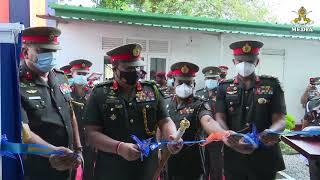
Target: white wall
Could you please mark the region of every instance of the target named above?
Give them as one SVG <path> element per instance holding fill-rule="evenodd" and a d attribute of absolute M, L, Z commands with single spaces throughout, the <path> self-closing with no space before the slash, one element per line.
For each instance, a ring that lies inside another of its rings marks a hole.
<path fill-rule="evenodd" d="M 59 39 L 62 49 L 59 53 L 58 58 L 60 67 L 75 59 L 84 58 L 93 62 L 92 70 L 104 73 L 103 72 L 103 57 L 107 50 L 102 50 L 101 39 L 103 37 L 114 37 L 150 39 L 161 40 L 169 40 L 170 44 L 170 53 L 161 55 L 168 56 L 167 63 L 167 70 L 169 70 L 170 65 L 178 61 L 190 61 L 200 66 L 200 69 L 209 65 L 219 65 L 220 49 L 219 35 L 215 34 L 205 34 L 201 32 L 175 30 L 151 27 L 135 26 L 112 24 L 103 24 L 83 22 L 71 22 L 67 24 L 58 24 L 58 28 L 61 29 L 62 33 Z M 203 77 L 200 71 L 196 80 L 201 81 Z M 204 82 L 199 82 L 200 86 Z"/>
<path fill-rule="evenodd" d="M 320 47 L 320 41 L 304 40 L 299 39 L 279 38 L 265 37 L 251 36 L 241 35 L 225 34 L 223 45 L 225 49 L 229 49 L 228 47 L 232 42 L 240 40 L 258 40 L 263 42 L 264 44 L 263 48 L 268 49 L 285 49 L 285 58 L 284 75 L 284 79 L 282 85 L 284 89 L 287 108 L 287 112 L 295 116 L 296 118 L 296 122 L 299 123 L 304 114 L 304 110 L 300 103 L 300 98 L 309 82 L 309 78 L 312 77 L 320 76 L 320 61 L 319 57 Z M 228 51 L 223 54 L 223 59 L 225 59 L 227 63 L 225 64 L 232 66 L 232 58 L 231 51 Z M 230 73 L 235 74 L 235 70 L 233 67 Z M 260 61 L 263 61 L 262 57 Z M 267 67 L 270 68 L 275 68 L 273 67 Z"/>
<path fill-rule="evenodd" d="M 75 59 L 81 58 L 90 59 L 93 63 L 92 71 L 103 72 L 103 60 L 106 50 L 102 50 L 101 39 L 103 36 L 108 37 L 134 38 L 162 40 L 169 40 L 170 44 L 170 51 L 167 55 L 167 71 L 172 63 L 179 61 L 190 61 L 200 66 L 200 71 L 196 79 L 198 88 L 204 85 L 201 69 L 206 66 L 212 65 L 216 66 L 221 65 L 226 65 L 230 67 L 228 78 L 235 76 L 235 71 L 232 61 L 232 52 L 229 48 L 229 44 L 236 41 L 243 40 L 258 40 L 264 42 L 264 49 L 285 49 L 283 87 L 284 87 L 288 113 L 293 114 L 299 122 L 304 112 L 300 103 L 300 97 L 308 83 L 310 77 L 319 76 L 320 59 L 317 57 L 320 50 L 320 41 L 280 38 L 254 36 L 233 34 L 212 34 L 195 31 L 186 31 L 152 27 L 136 26 L 113 24 L 102 24 L 86 22 L 70 22 L 67 24 L 58 24 L 58 28 L 62 31 L 60 41 L 62 48 L 58 56 L 60 66 L 66 64 Z M 260 60 L 263 61 L 263 55 Z"/>

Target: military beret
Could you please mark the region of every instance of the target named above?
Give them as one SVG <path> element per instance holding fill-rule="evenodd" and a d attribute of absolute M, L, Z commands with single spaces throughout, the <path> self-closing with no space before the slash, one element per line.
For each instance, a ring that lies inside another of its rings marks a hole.
<path fill-rule="evenodd" d="M 167 78 L 172 78 L 173 76 L 171 69 L 167 74 L 167 76 L 166 74 Z"/>
<path fill-rule="evenodd" d="M 157 72 L 156 75 L 156 77 L 162 78 L 166 78 L 166 73 L 164 72 Z"/>
<path fill-rule="evenodd" d="M 219 69 L 223 72 L 227 72 L 229 68 L 226 66 L 218 66 Z"/>

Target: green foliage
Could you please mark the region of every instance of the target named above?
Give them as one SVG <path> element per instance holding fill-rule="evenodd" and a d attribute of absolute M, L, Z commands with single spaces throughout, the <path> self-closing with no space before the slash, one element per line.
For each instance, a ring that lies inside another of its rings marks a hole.
<path fill-rule="evenodd" d="M 290 130 L 295 128 L 295 117 L 293 115 L 287 114 L 286 117 L 286 129 Z"/>
<path fill-rule="evenodd" d="M 98 7 L 102 7 L 119 10 L 119 9 L 128 11 L 149 12 L 168 14 L 195 16 L 208 17 L 230 19 L 246 20 L 259 21 L 275 21 L 277 18 L 270 16 L 269 6 L 262 0 L 91 0 L 96 3 Z"/>

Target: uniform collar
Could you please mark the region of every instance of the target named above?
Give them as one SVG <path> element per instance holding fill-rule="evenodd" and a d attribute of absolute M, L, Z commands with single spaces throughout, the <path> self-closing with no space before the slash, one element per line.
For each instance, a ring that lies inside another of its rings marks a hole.
<path fill-rule="evenodd" d="M 255 74 L 253 78 L 254 82 L 255 83 L 252 83 L 250 87 L 247 89 L 249 89 L 260 83 L 261 81 L 260 77 L 256 75 Z M 243 83 L 240 78 L 239 75 L 235 76 L 234 79 L 233 84 L 238 84 L 243 87 L 244 87 Z"/>
<path fill-rule="evenodd" d="M 180 110 L 186 107 L 191 104 L 192 104 L 193 96 L 190 97 L 186 100 L 182 102 L 180 107 L 178 109 L 178 105 L 177 98 L 178 97 L 174 96 L 173 99 L 175 107 L 176 110 Z"/>

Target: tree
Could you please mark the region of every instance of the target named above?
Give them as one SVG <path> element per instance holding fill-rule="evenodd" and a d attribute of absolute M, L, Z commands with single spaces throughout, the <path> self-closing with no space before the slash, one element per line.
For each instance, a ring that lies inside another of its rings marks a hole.
<path fill-rule="evenodd" d="M 106 8 L 130 11 L 145 12 L 151 12 L 165 14 L 185 15 L 190 16 L 211 17 L 215 18 L 232 19 L 240 20 L 263 21 L 275 21 L 276 17 L 272 17 L 267 3 L 263 0 L 93 0 L 97 5 L 98 7 L 102 7 Z"/>

